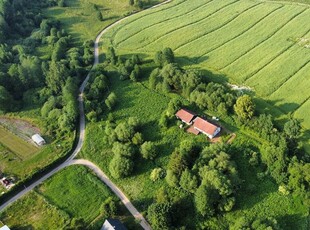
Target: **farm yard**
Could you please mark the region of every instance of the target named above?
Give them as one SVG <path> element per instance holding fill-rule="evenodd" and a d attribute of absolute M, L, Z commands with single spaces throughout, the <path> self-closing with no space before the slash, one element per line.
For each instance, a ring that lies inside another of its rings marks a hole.
<path fill-rule="evenodd" d="M 310 26 L 309 22 L 310 14 L 309 5 L 284 2 L 260 1 L 242 1 L 226 0 L 222 1 L 204 0 L 176 0 L 171 3 L 158 9 L 132 16 L 113 28 L 102 38 L 103 50 L 112 45 L 118 54 L 138 53 L 151 58 L 155 52 L 165 47 L 171 47 L 178 57 L 182 57 L 184 65 L 189 64 L 199 69 L 209 69 L 215 74 L 219 74 L 231 83 L 251 87 L 257 96 L 266 100 L 272 108 L 271 113 L 276 117 L 279 110 L 282 114 L 281 119 L 290 114 L 301 120 L 304 129 L 310 129 L 310 119 L 307 113 L 309 106 L 310 90 L 310 50 L 307 42 L 310 38 Z M 263 112 L 265 107 L 257 108 Z"/>

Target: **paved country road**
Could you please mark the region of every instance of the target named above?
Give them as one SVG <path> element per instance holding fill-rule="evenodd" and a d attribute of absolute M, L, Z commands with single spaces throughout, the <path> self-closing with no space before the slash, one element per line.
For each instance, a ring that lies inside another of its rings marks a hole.
<path fill-rule="evenodd" d="M 87 160 L 81 159 L 74 159 L 81 150 L 84 142 L 85 136 L 85 128 L 86 124 L 85 121 L 84 106 L 83 95 L 85 87 L 87 84 L 90 76 L 89 72 L 87 76 L 81 85 L 79 89 L 79 94 L 78 98 L 79 104 L 79 113 L 80 117 L 79 128 L 79 138 L 78 143 L 75 148 L 72 154 L 68 158 L 68 159 L 48 173 L 43 176 L 21 191 L 13 197 L 8 200 L 0 206 L 0 211 L 3 211 L 6 207 L 10 205 L 24 195 L 65 167 L 72 165 L 83 165 L 91 169 L 100 179 L 102 181 L 120 198 L 122 202 L 134 217 L 139 221 L 141 226 L 145 229 L 150 230 L 151 228 L 150 226 L 143 216 L 142 216 L 125 195 L 104 173 L 100 168 L 93 163 Z M 99 62 L 99 45 L 101 37 L 111 28 L 120 23 L 130 16 L 129 16 L 115 22 L 101 31 L 96 38 L 94 46 L 94 63 L 92 69 L 96 67 Z M 168 0 L 164 2 L 154 6 L 148 9 L 155 8 L 167 3 L 171 2 L 173 0 Z"/>

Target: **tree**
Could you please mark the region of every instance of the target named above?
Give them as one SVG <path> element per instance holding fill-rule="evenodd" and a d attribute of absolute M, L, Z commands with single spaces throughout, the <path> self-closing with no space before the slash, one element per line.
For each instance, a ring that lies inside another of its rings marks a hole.
<path fill-rule="evenodd" d="M 214 210 L 212 206 L 213 204 L 212 198 L 211 191 L 207 186 L 201 184 L 195 193 L 195 205 L 198 212 L 203 216 L 211 216 L 214 214 Z"/>
<path fill-rule="evenodd" d="M 65 7 L 65 0 L 59 0 L 58 2 L 58 6 L 61 7 Z"/>
<path fill-rule="evenodd" d="M 243 120 L 248 120 L 252 118 L 254 114 L 255 109 L 255 105 L 251 97 L 247 95 L 243 95 L 237 99 L 235 106 L 234 104 L 234 109 L 238 117 Z"/>
<path fill-rule="evenodd" d="M 96 14 L 97 18 L 99 21 L 103 21 L 103 17 L 101 11 L 98 10 Z"/>
<path fill-rule="evenodd" d="M 123 156 L 128 158 L 132 158 L 135 152 L 134 153 L 134 149 L 131 144 L 128 143 L 124 144 L 119 142 L 115 142 L 113 145 L 113 146 L 112 150 L 115 155 L 118 155 Z"/>
<path fill-rule="evenodd" d="M 163 178 L 165 173 L 163 169 L 161 168 L 156 168 L 152 170 L 150 177 L 150 179 L 154 182 L 158 180 Z"/>
<path fill-rule="evenodd" d="M 110 109 L 108 110 L 112 110 L 116 104 L 117 100 L 117 97 L 115 93 L 113 92 L 111 92 L 105 101 L 106 106 Z"/>
<path fill-rule="evenodd" d="M 135 133 L 132 139 L 132 143 L 136 145 L 141 145 L 143 142 L 143 137 L 141 133 L 140 132 L 136 132 L 138 133 Z"/>
<path fill-rule="evenodd" d="M 171 205 L 168 203 L 154 203 L 150 205 L 148 209 L 148 213 L 147 217 L 150 222 L 151 225 L 154 230 L 166 230 L 170 229 L 171 223 L 171 213 L 170 215 Z"/>
<path fill-rule="evenodd" d="M 123 156 L 119 155 L 115 155 L 111 161 L 109 165 L 109 170 L 112 176 L 117 179 L 122 178 L 123 178 L 130 175 L 132 173 L 134 164 L 133 165 L 133 161 Z"/>
<path fill-rule="evenodd" d="M 109 47 L 107 51 L 106 58 L 112 65 L 115 65 L 117 60 L 117 55 L 116 57 L 115 51 L 113 47 Z"/>
<path fill-rule="evenodd" d="M 185 190 L 189 192 L 194 193 L 196 190 L 198 186 L 198 181 L 197 177 L 190 172 L 191 171 L 187 169 L 186 168 L 184 172 L 183 170 L 180 180 L 180 186 Z"/>
<path fill-rule="evenodd" d="M 285 123 L 284 127 L 284 131 L 287 136 L 291 139 L 295 138 L 299 136 L 301 127 L 300 126 L 299 122 L 295 119 L 293 119 L 289 120 L 289 121 Z"/>
<path fill-rule="evenodd" d="M 143 158 L 147 159 L 151 159 L 152 160 L 156 157 L 157 153 L 156 151 L 156 147 L 153 142 L 148 141 L 146 142 L 145 142 L 141 145 L 140 150 L 141 153 Z"/>
<path fill-rule="evenodd" d="M 0 85 L 0 111 L 5 112 L 7 112 L 11 110 L 13 105 L 12 106 L 13 100 L 13 99 L 11 95 L 4 87 Z"/>
<path fill-rule="evenodd" d="M 133 136 L 134 134 L 134 128 L 132 126 L 125 122 L 121 123 L 115 128 L 115 133 L 117 137 L 118 140 L 122 142 L 129 142 Z"/>
<path fill-rule="evenodd" d="M 134 0 L 129 0 L 129 5 L 132 6 L 134 5 Z"/>

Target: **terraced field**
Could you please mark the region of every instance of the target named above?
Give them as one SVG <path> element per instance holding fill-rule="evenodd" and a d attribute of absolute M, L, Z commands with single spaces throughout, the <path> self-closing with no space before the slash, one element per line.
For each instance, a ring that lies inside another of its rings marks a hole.
<path fill-rule="evenodd" d="M 197 68 L 208 69 L 227 77 L 228 81 L 236 84 L 249 86 L 254 90 L 257 96 L 266 99 L 271 105 L 275 105 L 284 115 L 291 114 L 302 121 L 304 127 L 310 130 L 310 119 L 309 115 L 310 107 L 310 45 L 306 41 L 310 41 L 310 5 L 275 1 L 245 0 L 240 1 L 234 0 L 174 0 L 173 2 L 148 12 L 143 12 L 129 18 L 113 28 L 103 38 L 104 50 L 111 45 L 115 47 L 118 54 L 139 53 L 150 57 L 157 51 L 165 47 L 171 47 L 175 52 L 177 56 L 182 57 Z"/>

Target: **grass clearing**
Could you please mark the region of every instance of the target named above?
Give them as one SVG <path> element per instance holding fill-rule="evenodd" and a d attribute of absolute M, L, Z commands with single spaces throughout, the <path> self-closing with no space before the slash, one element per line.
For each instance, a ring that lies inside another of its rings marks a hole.
<path fill-rule="evenodd" d="M 28 143 L 15 135 L 6 130 L 2 127 L 0 125 L 0 142 L 13 152 L 19 158 L 23 160 L 24 159 L 26 159 L 30 157 L 39 151 L 39 150 L 34 144 L 30 143 Z"/>
<path fill-rule="evenodd" d="M 108 198 L 116 196 L 94 175 L 84 166 L 71 166 L 64 169 L 42 184 L 40 187 L 26 195 L 5 210 L 0 215 L 0 220 L 8 225 L 11 229 L 66 229 L 70 224 L 71 218 L 82 218 L 88 229 L 99 229 L 104 221 L 107 217 L 102 212 L 102 205 Z M 119 213 L 116 217 L 126 224 L 129 229 L 140 229 L 129 212 L 121 204 Z"/>

